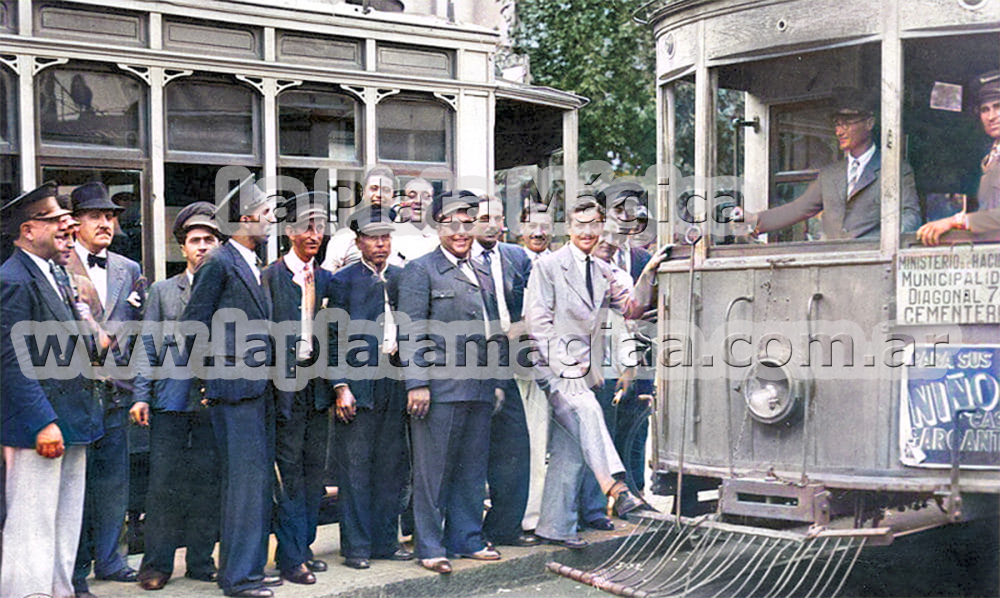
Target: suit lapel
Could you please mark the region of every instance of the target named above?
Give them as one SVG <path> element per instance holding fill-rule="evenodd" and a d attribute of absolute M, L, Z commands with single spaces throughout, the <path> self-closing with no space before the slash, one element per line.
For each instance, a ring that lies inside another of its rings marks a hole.
<path fill-rule="evenodd" d="M 107 320 L 115 310 L 115 306 L 117 306 L 119 298 L 122 294 L 126 285 L 126 268 L 117 254 L 113 254 L 109 252 L 107 274 L 108 282 L 107 299 L 104 311 L 104 319 Z"/>
<path fill-rule="evenodd" d="M 179 302 L 180 308 L 179 313 L 183 313 L 190 299 L 190 288 L 187 273 L 183 272 L 177 276 L 175 282 L 179 295 Z"/>
<path fill-rule="evenodd" d="M 564 255 L 561 260 L 561 264 L 567 285 L 588 307 L 592 309 L 594 305 L 586 290 L 585 280 L 577 264 L 571 249 L 567 246 Z M 595 288 L 595 297 L 596 296 L 596 286 Z"/>
<path fill-rule="evenodd" d="M 513 291 L 514 281 L 514 266 L 509 257 L 509 255 L 502 243 L 497 243 L 498 251 L 501 260 L 502 274 L 504 289 L 504 298 L 509 297 Z"/>
<path fill-rule="evenodd" d="M 862 172 L 855 186 L 851 195 L 847 200 L 849 202 L 868 186 L 875 182 L 878 177 L 880 169 L 880 156 L 878 151 L 876 151 Z M 845 191 L 846 193 L 846 184 Z"/>
<path fill-rule="evenodd" d="M 241 280 L 250 292 L 251 295 L 257 305 L 266 318 L 270 318 L 270 305 L 265 295 L 261 284 L 258 283 L 256 278 L 246 261 L 236 248 L 227 243 L 225 247 L 229 253 L 230 259 L 234 262 L 237 273 Z"/>
<path fill-rule="evenodd" d="M 23 250 L 18 249 L 17 254 L 23 266 L 31 276 L 36 287 L 52 313 L 61 321 L 74 320 L 72 313 L 60 295 L 53 287 L 47 278 L 29 256 L 23 254 Z"/>
<path fill-rule="evenodd" d="M 451 275 L 454 280 L 459 281 L 465 284 L 478 288 L 478 286 L 469 279 L 467 275 L 451 262 L 444 254 L 445 249 L 439 248 L 439 253 L 437 257 L 438 265 L 438 272 L 443 275 L 451 271 Z"/>

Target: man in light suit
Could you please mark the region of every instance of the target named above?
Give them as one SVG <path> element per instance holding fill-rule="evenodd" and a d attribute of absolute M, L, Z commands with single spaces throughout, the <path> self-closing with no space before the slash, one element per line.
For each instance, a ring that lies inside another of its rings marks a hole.
<path fill-rule="evenodd" d="M 425 568 L 442 574 L 451 572 L 450 555 L 483 560 L 497 560 L 501 555 L 483 540 L 482 514 L 488 463 L 490 418 L 499 386 L 497 381 L 452 377 L 448 379 L 433 378 L 419 363 L 427 358 L 424 353 L 417 354 L 418 344 L 430 337 L 429 321 L 475 323 L 479 333 L 489 339 L 488 331 L 497 329 L 499 317 L 490 275 L 480 264 L 469 263 L 473 241 L 474 210 L 480 199 L 473 193 L 465 190 L 441 193 L 433 199 L 432 216 L 437 223 L 441 247 L 407 265 L 401 277 L 399 297 L 400 311 L 409 316 L 410 323 L 400 328 L 408 340 L 400 349 L 402 361 L 411 365 L 406 382 L 412 435 L 415 536 L 417 556 Z"/>
<path fill-rule="evenodd" d="M 205 379 L 207 400 L 211 403 L 210 412 L 221 469 L 221 510 L 218 582 L 226 595 L 250 598 L 265 598 L 273 595 L 268 585 L 281 585 L 281 578 L 264 576 L 270 527 L 274 466 L 274 408 L 269 379 L 265 378 Z M 266 243 L 274 202 L 248 177 L 221 202 L 216 211 L 216 219 L 222 231 L 231 233 L 231 238 L 207 256 L 195 274 L 189 302 L 182 320 L 200 322 L 211 330 L 213 316 L 220 309 L 241 309 L 249 321 L 270 321 L 272 302 L 261 282 L 260 259 L 255 251 Z M 247 368 L 243 356 L 220 355 L 214 355 L 214 363 Z"/>
<path fill-rule="evenodd" d="M 186 545 L 186 577 L 207 582 L 218 581 L 212 553 L 218 537 L 219 521 L 219 475 L 216 450 L 208 409 L 203 402 L 204 385 L 198 380 L 170 378 L 155 379 L 141 373 L 136 378 L 133 404 L 130 413 L 136 424 L 150 427 L 150 468 L 144 531 L 144 554 L 138 577 L 140 585 L 145 590 L 160 590 L 172 576 L 176 549 Z M 220 235 L 214 216 L 215 206 L 207 202 L 195 202 L 182 209 L 177 215 L 173 231 L 187 266 L 184 272 L 150 286 L 143 317 L 155 339 L 161 322 L 179 321 L 188 303 L 195 271 L 208 253 L 219 245 Z M 146 348 L 156 351 L 160 346 Z"/>
<path fill-rule="evenodd" d="M 546 478 L 540 518 L 536 534 L 546 540 L 572 548 L 583 548 L 587 543 L 577 537 L 577 498 L 585 465 L 590 467 L 605 494 L 615 500 L 615 511 L 619 517 L 648 506 L 630 493 L 624 481 L 625 469 L 612 441 L 593 390 L 602 383 L 602 374 L 599 365 L 600 327 L 606 320 L 605 309 L 614 308 L 630 319 L 639 318 L 651 301 L 656 270 L 669 251 L 669 246 L 658 252 L 648 263 L 633 291 L 620 284 L 607 264 L 591 257 L 590 253 L 600 240 L 604 227 L 604 209 L 595 200 L 582 198 L 569 212 L 570 243 L 534 264 L 526 298 L 525 315 L 528 331 L 537 343 L 541 356 L 536 365 L 538 382 L 547 392 L 554 413 L 549 449 L 551 457 Z"/>
<path fill-rule="evenodd" d="M 336 441 L 339 458 L 341 552 L 345 566 L 363 570 L 370 566 L 370 559 L 411 560 L 414 554 L 398 545 L 397 523 L 402 507 L 403 490 L 409 478 L 406 419 L 406 395 L 402 381 L 392 377 L 399 363 L 395 319 L 392 312 L 398 304 L 398 286 L 402 268 L 388 264 L 392 249 L 394 223 L 369 210 L 361 210 L 352 215 L 350 225 L 362 256 L 361 260 L 338 271 L 327 289 L 330 306 L 344 310 L 350 318 L 349 329 L 343 330 L 337 325 L 335 335 L 331 335 L 331 352 L 337 351 L 337 343 L 348 345 L 351 338 L 362 339 L 373 331 L 364 329 L 382 317 L 382 329 L 366 359 L 340 363 L 341 373 L 336 374 L 333 381 L 336 398 Z"/>
<path fill-rule="evenodd" d="M 128 566 L 124 530 L 129 491 L 128 409 L 131 403 L 129 395 L 111 381 L 96 381 L 95 387 L 100 394 L 105 407 L 104 436 L 88 448 L 87 486 L 85 511 L 74 577 L 74 585 L 79 596 L 89 594 L 87 579 L 92 565 L 96 579 L 130 582 L 137 581 L 137 572 Z M 77 233 L 76 252 L 70 256 L 68 268 L 72 274 L 89 279 L 96 291 L 99 301 L 91 303 L 90 310 L 95 320 L 109 332 L 114 332 L 115 323 L 138 320 L 141 313 L 144 283 L 137 263 L 108 249 L 113 239 L 118 215 L 125 209 L 111 201 L 107 187 L 101 182 L 90 182 L 75 188 L 71 194 L 74 212 L 80 223 Z"/>
<path fill-rule="evenodd" d="M 822 232 L 824 240 L 860 238 L 878 238 L 881 221 L 881 206 L 880 155 L 873 139 L 873 132 L 876 122 L 874 102 L 870 97 L 855 89 L 838 89 L 835 94 L 832 120 L 839 147 L 845 158 L 820 169 L 818 177 L 799 198 L 782 206 L 743 216 L 742 209 L 733 210 L 734 219 L 744 218 L 743 225 L 736 227 L 739 234 L 755 234 L 776 231 L 806 220 L 822 212 Z M 900 224 L 902 232 L 916 232 L 922 220 L 912 167 L 904 163 Z"/>
<path fill-rule="evenodd" d="M 491 507 L 484 521 L 483 532 L 486 538 L 497 545 L 534 546 L 541 542 L 532 534 L 523 532 L 521 524 L 527 506 L 530 471 L 530 443 L 524 407 L 516 381 L 511 377 L 502 380 L 505 398 L 491 420 L 488 478 Z M 496 197 L 480 200 L 478 214 L 478 228 L 472 254 L 489 270 L 496 293 L 501 330 L 515 342 L 525 330 L 522 317 L 524 294 L 531 271 L 531 261 L 520 247 L 500 241 L 505 231 L 504 206 Z"/>
<path fill-rule="evenodd" d="M 71 379 L 34 379 L 20 367 L 11 336 L 13 326 L 20 322 L 64 322 L 66 334 L 80 334 L 76 321 L 79 317 L 66 272 L 52 262 L 68 246 L 74 222 L 71 212 L 57 204 L 56 183 L 49 183 L 9 201 L 0 212 L 7 233 L 14 238 L 15 251 L 0 267 L 0 374 L 4 383 L 0 399 L 0 443 L 4 447 L 6 519 L 3 530 L 3 549 L 0 564 L 0 597 L 20 598 L 33 595 L 73 598 L 72 576 L 83 513 L 87 445 L 101 437 L 103 425 L 100 405 L 94 399 L 89 382 L 81 376 Z"/>
<path fill-rule="evenodd" d="M 276 389 L 276 460 L 279 472 L 275 534 L 277 539 L 276 563 L 283 577 L 292 583 L 310 585 L 316 582 L 314 573 L 328 570 L 326 562 L 314 558 L 310 545 L 315 541 L 321 501 L 325 493 L 323 475 L 327 450 L 328 410 L 333 400 L 327 380 L 314 377 L 298 392 Z M 299 367 L 310 367 L 318 357 L 319 347 L 313 345 L 313 320 L 323 305 L 322 297 L 332 278 L 332 273 L 319 267 L 315 259 L 326 234 L 329 199 L 325 193 L 307 193 L 296 197 L 284 208 L 295 217 L 283 224 L 283 231 L 290 243 L 290 251 L 263 270 L 262 279 L 273 306 L 274 322 L 298 322 L 301 337 L 296 346 L 288 348 L 286 363 L 294 364 L 296 375 L 301 375 Z"/>

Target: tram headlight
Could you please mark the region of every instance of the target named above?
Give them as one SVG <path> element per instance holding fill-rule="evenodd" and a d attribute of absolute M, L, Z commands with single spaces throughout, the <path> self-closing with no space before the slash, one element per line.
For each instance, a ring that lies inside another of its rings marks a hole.
<path fill-rule="evenodd" d="M 748 411 L 755 420 L 765 424 L 776 424 L 786 420 L 792 415 L 801 396 L 802 384 L 792 374 L 788 367 L 772 359 L 763 359 L 752 366 L 745 376 L 743 386 L 743 397 Z"/>

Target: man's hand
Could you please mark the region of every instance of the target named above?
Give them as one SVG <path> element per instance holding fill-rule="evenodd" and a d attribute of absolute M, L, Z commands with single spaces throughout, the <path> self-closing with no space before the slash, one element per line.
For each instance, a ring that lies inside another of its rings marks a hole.
<path fill-rule="evenodd" d="M 428 387 L 421 387 L 408 391 L 408 404 L 407 409 L 409 414 L 413 417 L 420 419 L 424 418 L 428 413 L 430 405 L 430 393 Z"/>
<path fill-rule="evenodd" d="M 505 392 L 502 388 L 496 388 L 494 394 L 494 398 L 493 415 L 497 414 L 502 408 L 504 401 L 506 397 Z"/>
<path fill-rule="evenodd" d="M 141 426 L 145 427 L 149 425 L 149 404 L 142 401 L 137 401 L 131 408 L 129 412 L 131 418 L 133 422 Z"/>
<path fill-rule="evenodd" d="M 338 420 L 344 423 L 348 423 L 352 421 L 356 414 L 356 401 L 350 388 L 346 385 L 336 387 L 335 392 L 336 396 L 335 401 L 335 415 Z"/>
<path fill-rule="evenodd" d="M 674 246 L 673 244 L 665 244 L 657 249 L 645 267 L 642 273 L 651 272 L 656 272 L 664 260 L 668 259 Z"/>
<path fill-rule="evenodd" d="M 917 230 L 916 235 L 917 239 L 927 246 L 937 246 L 942 235 L 955 228 L 955 221 L 954 217 L 949 217 L 924 224 Z"/>
<path fill-rule="evenodd" d="M 65 451 L 65 447 L 60 429 L 56 423 L 52 422 L 42 429 L 36 436 L 36 452 L 43 457 L 52 459 L 61 457 Z"/>

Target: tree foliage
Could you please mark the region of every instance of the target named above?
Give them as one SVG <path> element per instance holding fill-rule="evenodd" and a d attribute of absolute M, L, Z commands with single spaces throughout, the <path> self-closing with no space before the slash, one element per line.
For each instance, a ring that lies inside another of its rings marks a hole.
<path fill-rule="evenodd" d="M 642 3 L 636 0 L 519 0 L 517 4 L 517 24 L 513 32 L 516 51 L 529 56 L 533 83 L 574 92 L 591 100 L 580 112 L 579 133 L 580 161 L 603 160 L 611 163 L 619 174 L 637 174 L 654 164 L 656 158 L 655 51 L 652 31 L 632 21 L 630 13 Z"/>

